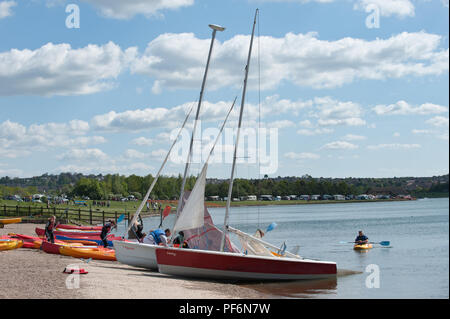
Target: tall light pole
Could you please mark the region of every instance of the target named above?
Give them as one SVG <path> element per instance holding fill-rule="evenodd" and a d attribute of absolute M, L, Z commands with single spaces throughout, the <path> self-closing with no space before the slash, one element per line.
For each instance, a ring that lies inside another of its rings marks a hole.
<path fill-rule="evenodd" d="M 177 218 L 178 218 L 182 204 L 184 194 L 184 190 L 186 181 L 191 159 L 192 159 L 193 143 L 200 111 L 201 106 L 208 72 L 211 57 L 215 39 L 217 31 L 224 31 L 226 28 L 216 25 L 210 24 L 209 26 L 213 31 L 207 62 L 201 88 L 194 124 L 193 130 L 190 142 L 190 146 L 188 156 L 185 167 L 183 180 L 182 183 L 179 200 L 177 210 Z"/>

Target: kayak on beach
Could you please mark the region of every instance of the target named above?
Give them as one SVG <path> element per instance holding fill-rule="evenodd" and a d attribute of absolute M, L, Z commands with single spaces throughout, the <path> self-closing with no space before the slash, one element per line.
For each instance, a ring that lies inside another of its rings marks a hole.
<path fill-rule="evenodd" d="M 16 249 L 22 247 L 24 241 L 12 239 L 2 239 L 0 242 L 0 251 L 3 251 Z"/>
<path fill-rule="evenodd" d="M 100 231 L 102 230 L 102 226 L 78 226 L 74 225 L 59 224 L 56 228 L 58 230 L 66 229 L 64 230 L 73 230 L 90 231 Z"/>
<path fill-rule="evenodd" d="M 56 239 L 61 240 L 65 242 L 72 242 L 81 243 L 85 245 L 102 245 L 103 243 L 100 238 L 100 234 L 95 236 L 93 235 L 77 234 L 75 235 L 61 234 L 54 232 Z M 107 238 L 107 242 L 108 246 L 113 246 L 113 241 L 121 241 L 125 240 L 121 237 L 116 237 L 115 238 L 113 234 L 109 234 Z M 44 229 L 36 228 L 35 230 L 38 236 L 44 236 L 45 232 Z"/>
<path fill-rule="evenodd" d="M 61 236 L 79 238 L 89 238 L 96 239 L 100 238 L 101 231 L 97 231 L 93 232 L 75 231 L 55 231 L 52 233 L 56 236 Z M 45 230 L 41 228 L 36 227 L 35 231 L 38 236 L 45 236 Z M 113 235 L 115 234 L 109 234 L 107 237 L 108 239 L 116 236 Z"/>
<path fill-rule="evenodd" d="M 9 218 L 7 219 L 0 219 L 0 224 L 7 225 L 5 224 L 9 224 L 20 223 L 22 220 L 22 218 Z"/>
<path fill-rule="evenodd" d="M 62 246 L 58 249 L 61 255 L 69 256 L 77 258 L 88 259 L 93 258 L 91 259 L 101 260 L 116 261 L 115 252 L 113 249 L 109 249 L 101 247 L 89 248 L 85 248 L 66 246 Z"/>
<path fill-rule="evenodd" d="M 52 254 L 60 254 L 60 250 L 59 252 L 60 247 L 64 246 L 75 247 L 79 248 L 82 247 L 92 248 L 96 248 L 98 246 L 84 246 L 83 244 L 79 243 L 67 243 L 65 242 L 53 243 L 46 241 L 42 242 L 42 250 L 47 253 Z"/>

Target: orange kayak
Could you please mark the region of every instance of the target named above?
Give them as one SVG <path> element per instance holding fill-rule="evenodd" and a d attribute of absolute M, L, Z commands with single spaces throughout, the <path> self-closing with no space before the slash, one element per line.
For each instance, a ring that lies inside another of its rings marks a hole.
<path fill-rule="evenodd" d="M 0 241 L 0 251 L 11 250 L 19 248 L 23 246 L 23 241 L 19 240 L 17 240 L 11 239 L 13 240 L 8 240 Z"/>
<path fill-rule="evenodd" d="M 22 218 L 10 218 L 6 219 L 0 219 L 0 224 L 6 225 L 7 224 L 20 223 L 22 220 Z"/>
<path fill-rule="evenodd" d="M 80 247 L 62 246 L 58 249 L 61 255 L 69 256 L 77 258 L 88 259 L 93 258 L 91 259 L 101 260 L 116 261 L 115 252 L 113 249 L 106 249 L 102 247 L 88 248 Z"/>

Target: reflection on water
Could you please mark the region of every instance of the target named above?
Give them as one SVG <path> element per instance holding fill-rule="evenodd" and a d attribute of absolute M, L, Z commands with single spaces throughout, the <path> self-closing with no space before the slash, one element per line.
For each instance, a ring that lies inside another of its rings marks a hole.
<path fill-rule="evenodd" d="M 299 298 L 313 298 L 314 295 L 335 294 L 337 287 L 337 279 L 335 276 L 334 278 L 310 280 L 283 282 L 277 282 L 254 284 L 247 284 L 242 286 L 253 289 L 257 291 L 268 295 L 270 297 Z"/>
<path fill-rule="evenodd" d="M 337 276 L 332 278 L 309 280 L 304 280 L 284 282 L 276 282 L 252 284 L 242 284 L 243 287 L 253 289 L 263 294 L 267 294 L 269 298 L 311 298 L 320 297 L 322 298 L 327 295 L 334 296 L 337 292 L 337 282 L 338 278 L 363 273 L 358 271 L 342 269 L 338 269 Z"/>

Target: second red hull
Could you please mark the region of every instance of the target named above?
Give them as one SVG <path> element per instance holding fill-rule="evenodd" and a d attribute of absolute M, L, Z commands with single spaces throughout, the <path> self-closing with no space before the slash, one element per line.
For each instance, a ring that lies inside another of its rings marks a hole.
<path fill-rule="evenodd" d="M 216 279 L 257 280 L 292 280 L 322 278 L 326 278 L 336 276 L 337 270 L 336 263 L 332 262 L 288 258 L 255 256 L 209 251 L 205 251 L 188 249 L 162 248 L 156 248 L 156 255 L 159 271 L 166 274 L 172 275 Z"/>

